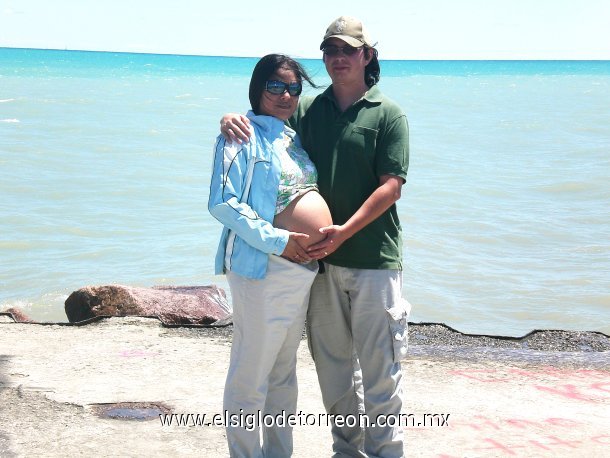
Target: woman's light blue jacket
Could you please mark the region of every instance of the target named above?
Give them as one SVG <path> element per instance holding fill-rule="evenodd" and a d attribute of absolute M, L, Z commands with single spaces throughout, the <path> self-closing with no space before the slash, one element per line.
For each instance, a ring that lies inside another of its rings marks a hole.
<path fill-rule="evenodd" d="M 285 125 L 283 121 L 274 117 L 256 115 L 250 110 L 246 115 L 251 122 L 252 134 L 249 142 L 242 145 L 228 142 L 221 136 L 216 139 L 208 208 L 209 212 L 224 225 L 215 260 L 215 274 L 221 274 L 229 270 L 245 277 L 255 279 L 265 278 L 269 254 L 281 255 L 289 240 L 289 231 L 273 227 L 280 177 L 281 167 L 278 150 L 283 148 L 283 133 L 293 137 L 296 145 L 300 146 L 300 142 L 294 131 Z M 250 186 L 246 183 L 250 180 Z"/>

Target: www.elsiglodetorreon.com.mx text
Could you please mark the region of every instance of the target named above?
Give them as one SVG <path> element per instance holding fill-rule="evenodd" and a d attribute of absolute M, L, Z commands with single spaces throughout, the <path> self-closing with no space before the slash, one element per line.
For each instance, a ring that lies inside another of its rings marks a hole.
<path fill-rule="evenodd" d="M 171 413 L 159 415 L 161 426 L 204 427 L 218 426 L 223 427 L 238 427 L 252 430 L 259 426 L 269 427 L 273 426 L 284 427 L 311 426 L 330 426 L 334 424 L 340 427 L 387 427 L 444 427 L 449 426 L 449 413 L 437 414 L 427 413 L 419 414 L 379 415 L 373 419 L 366 414 L 350 415 L 335 415 L 323 413 L 315 414 L 300 411 L 294 414 L 283 411 L 278 414 L 246 413 L 241 409 L 239 413 L 230 413 L 226 411 L 222 414 L 190 413 Z"/>

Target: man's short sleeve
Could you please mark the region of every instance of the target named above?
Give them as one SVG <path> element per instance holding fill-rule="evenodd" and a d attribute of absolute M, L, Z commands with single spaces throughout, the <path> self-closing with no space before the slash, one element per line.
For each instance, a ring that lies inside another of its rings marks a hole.
<path fill-rule="evenodd" d="M 378 139 L 376 163 L 377 175 L 380 176 L 388 174 L 398 176 L 406 180 L 407 172 L 409 164 L 409 134 L 407 118 L 404 114 L 400 113 L 392 118 L 387 124 Z"/>

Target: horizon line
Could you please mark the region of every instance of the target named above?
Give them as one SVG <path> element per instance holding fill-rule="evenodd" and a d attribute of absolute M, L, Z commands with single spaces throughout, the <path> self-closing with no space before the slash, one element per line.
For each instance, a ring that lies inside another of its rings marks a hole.
<path fill-rule="evenodd" d="M 564 58 L 560 59 L 554 58 L 450 58 L 418 58 L 400 59 L 388 58 L 384 59 L 380 58 L 379 61 L 402 61 L 447 62 L 482 62 L 486 61 L 507 62 L 549 61 L 550 62 L 609 62 L 610 59 L 596 58 Z M 242 56 L 220 55 L 193 54 L 154 52 L 103 50 L 60 48 L 18 47 L 11 46 L 0 46 L 0 49 L 47 51 L 83 52 L 96 53 L 123 54 L 163 56 L 194 57 L 207 57 L 224 58 L 247 59 L 259 58 L 263 56 Z M 307 60 L 321 60 L 321 57 L 306 57 L 287 54 L 287 55 L 296 59 Z"/>

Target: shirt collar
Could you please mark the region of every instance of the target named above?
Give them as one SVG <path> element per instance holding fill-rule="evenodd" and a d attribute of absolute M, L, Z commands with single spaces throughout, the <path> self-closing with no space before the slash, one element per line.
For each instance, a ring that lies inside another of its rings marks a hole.
<path fill-rule="evenodd" d="M 377 85 L 373 85 L 364 95 L 361 100 L 365 100 L 370 103 L 382 103 L 382 94 Z M 322 97 L 328 98 L 330 100 L 337 105 L 337 102 L 332 89 L 332 84 L 322 93 Z"/>
<path fill-rule="evenodd" d="M 377 85 L 373 85 L 365 94 L 362 98 L 369 102 L 374 103 L 381 103 L 382 101 L 382 94 Z"/>

